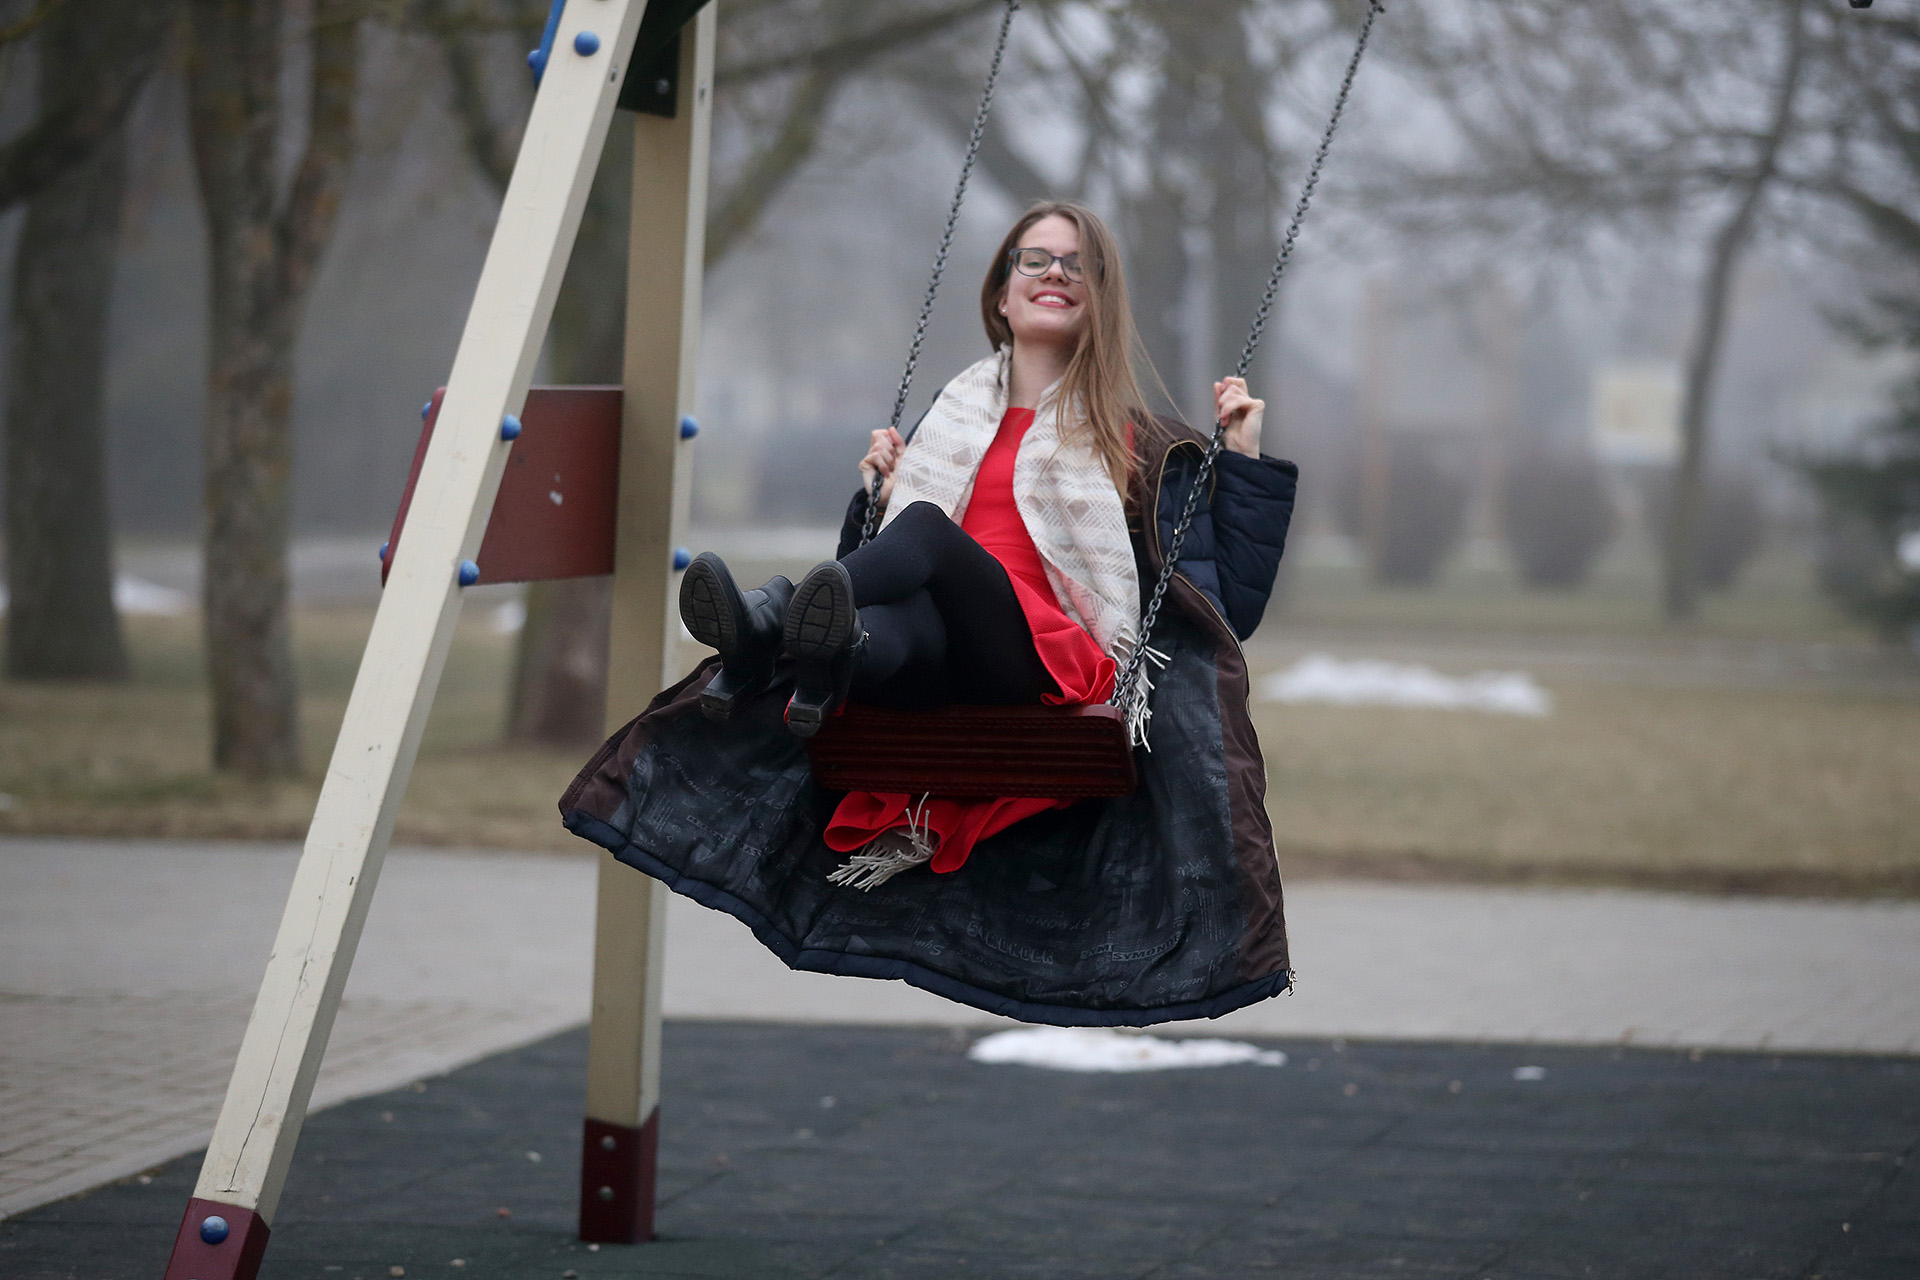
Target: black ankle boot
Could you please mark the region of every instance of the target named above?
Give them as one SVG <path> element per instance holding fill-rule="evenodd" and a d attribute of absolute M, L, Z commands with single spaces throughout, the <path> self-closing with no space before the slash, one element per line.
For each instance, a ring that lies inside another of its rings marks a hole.
<path fill-rule="evenodd" d="M 868 638 L 858 619 L 850 577 L 839 561 L 828 561 L 816 567 L 795 587 L 785 615 L 783 630 L 785 650 L 795 661 L 795 688 L 784 717 L 790 731 L 803 738 L 813 737 L 846 700 L 856 661 Z"/>
<path fill-rule="evenodd" d="M 679 603 L 683 623 L 696 640 L 719 651 L 723 667 L 708 683 L 699 698 L 702 711 L 712 720 L 724 722 L 748 700 L 764 691 L 770 683 L 781 642 L 783 622 L 794 587 L 785 577 L 776 576 L 760 588 L 741 592 L 720 557 L 708 552 L 697 556 L 682 577 Z"/>

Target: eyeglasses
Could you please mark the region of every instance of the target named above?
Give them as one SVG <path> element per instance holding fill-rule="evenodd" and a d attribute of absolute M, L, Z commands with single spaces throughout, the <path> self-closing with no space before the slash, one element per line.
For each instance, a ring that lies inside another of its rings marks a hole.
<path fill-rule="evenodd" d="M 1031 277 L 1041 277 L 1047 274 L 1056 263 L 1060 265 L 1069 282 L 1083 283 L 1083 270 L 1080 256 L 1078 252 L 1062 256 L 1054 255 L 1045 249 L 1034 247 L 1012 249 L 1008 255 L 1012 266 L 1022 274 Z"/>

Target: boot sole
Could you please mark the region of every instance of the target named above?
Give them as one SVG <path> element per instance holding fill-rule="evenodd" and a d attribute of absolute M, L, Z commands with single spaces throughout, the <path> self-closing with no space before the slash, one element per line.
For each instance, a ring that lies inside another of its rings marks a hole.
<path fill-rule="evenodd" d="M 679 592 L 679 607 L 683 623 L 697 642 L 717 650 L 725 658 L 738 648 L 745 624 L 739 594 L 724 563 L 709 551 L 695 557 L 683 576 Z"/>
<path fill-rule="evenodd" d="M 843 566 L 836 561 L 829 561 L 812 570 L 795 589 L 783 624 L 783 640 L 789 654 L 797 659 L 830 658 L 845 649 L 851 640 L 856 617 L 851 580 Z"/>
<path fill-rule="evenodd" d="M 722 559 L 704 551 L 688 567 L 681 582 L 679 603 L 683 623 L 696 641 L 718 650 L 724 667 L 711 678 L 699 697 L 699 706 L 708 719 L 725 724 L 743 704 L 766 688 L 772 662 L 749 662 L 739 652 L 748 631 L 742 598 Z"/>

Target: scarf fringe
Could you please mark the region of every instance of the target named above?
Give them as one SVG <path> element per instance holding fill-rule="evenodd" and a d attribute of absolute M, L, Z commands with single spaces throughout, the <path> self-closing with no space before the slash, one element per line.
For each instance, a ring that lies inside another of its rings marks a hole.
<path fill-rule="evenodd" d="M 1145 644 L 1142 649 L 1146 659 L 1139 669 L 1126 706 L 1126 716 L 1130 746 L 1151 750 L 1149 739 L 1150 725 L 1153 714 L 1151 702 L 1154 687 L 1149 668 L 1165 669 L 1170 664 L 1170 656 Z"/>
<path fill-rule="evenodd" d="M 922 796 L 918 803 L 908 809 L 906 826 L 885 832 L 849 858 L 847 862 L 828 875 L 829 883 L 870 892 L 902 872 L 927 864 L 934 857 L 935 847 L 932 833 L 925 823 L 930 796 Z"/>

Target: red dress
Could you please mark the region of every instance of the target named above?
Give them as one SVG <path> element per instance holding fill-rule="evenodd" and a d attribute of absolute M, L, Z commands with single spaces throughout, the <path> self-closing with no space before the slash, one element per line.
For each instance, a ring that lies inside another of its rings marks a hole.
<path fill-rule="evenodd" d="M 1079 705 L 1104 701 L 1112 692 L 1118 669 L 1087 632 L 1063 613 L 1031 536 L 1015 505 L 1012 482 L 1018 447 L 1035 418 L 1034 410 L 1008 408 L 981 463 L 961 526 L 1005 567 L 1031 631 L 1037 653 L 1060 692 L 1043 695 L 1043 703 Z M 936 850 L 930 865 L 935 872 L 951 872 L 964 864 L 975 843 L 1037 813 L 1066 806 L 1068 801 L 1040 798 L 930 799 L 894 794 L 852 792 L 842 799 L 823 834 L 826 845 L 839 852 L 855 852 L 886 832 L 907 826 L 910 820 L 934 837 Z"/>

